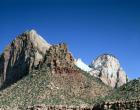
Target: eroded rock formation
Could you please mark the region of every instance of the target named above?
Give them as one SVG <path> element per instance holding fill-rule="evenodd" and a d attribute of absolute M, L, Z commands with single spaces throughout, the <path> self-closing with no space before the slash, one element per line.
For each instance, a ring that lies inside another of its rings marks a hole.
<path fill-rule="evenodd" d="M 45 61 L 48 67 L 50 67 L 52 71 L 52 73 L 59 74 L 67 73 L 68 74 L 76 72 L 76 69 L 74 67 L 74 61 L 73 57 L 69 51 L 68 52 L 67 45 L 64 43 L 60 44 L 51 46 L 49 50 L 46 52 Z"/>
<path fill-rule="evenodd" d="M 13 40 L 11 44 L 8 45 L 5 49 L 3 53 L 0 57 L 0 87 L 2 86 L 6 86 L 11 84 L 15 82 L 20 79 L 27 74 L 28 74 L 31 69 L 38 66 L 39 62 L 43 60 L 45 55 L 47 49 L 48 50 L 49 49 L 51 45 L 46 42 L 41 36 L 36 33 L 36 31 L 32 30 L 27 32 L 26 32 L 20 35 L 14 40 Z"/>
<path fill-rule="evenodd" d="M 120 65 L 120 64 L 117 58 L 112 55 L 108 54 L 105 54 L 100 56 L 92 63 L 91 67 L 94 69 L 90 71 L 90 74 L 95 76 L 96 77 L 100 78 L 105 84 L 110 86 L 114 88 L 115 87 L 119 87 L 127 82 L 127 76 L 126 74 Z"/>

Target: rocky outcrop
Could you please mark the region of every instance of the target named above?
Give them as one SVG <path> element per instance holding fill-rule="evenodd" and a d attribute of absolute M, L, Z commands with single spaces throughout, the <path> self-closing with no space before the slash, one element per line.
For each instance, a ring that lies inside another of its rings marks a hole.
<path fill-rule="evenodd" d="M 104 104 L 104 102 L 100 104 L 95 104 L 90 106 L 88 105 L 75 106 L 59 105 L 54 105 L 56 106 L 51 105 L 45 106 L 47 105 L 36 105 L 28 107 L 26 110 L 132 110 L 130 109 L 139 110 L 140 108 L 140 100 L 132 100 L 130 101 L 121 101 L 109 102 L 105 102 Z"/>
<path fill-rule="evenodd" d="M 105 54 L 100 56 L 91 64 L 93 65 L 89 66 L 93 68 L 94 69 L 90 71 L 90 74 L 95 76 L 96 77 L 100 78 L 105 84 L 110 86 L 114 88 L 115 87 L 119 87 L 127 82 L 127 76 L 126 74 L 120 65 L 120 64 L 117 58 L 112 55 L 108 54 Z"/>
<path fill-rule="evenodd" d="M 139 110 L 140 108 L 140 100 L 133 100 L 129 101 L 123 101 L 107 102 L 103 102 L 99 104 L 87 105 L 79 105 L 81 106 L 69 105 L 70 106 L 66 105 L 50 105 L 40 104 L 27 107 L 26 110 Z M 22 110 L 22 108 L 16 107 L 17 108 L 14 108 L 10 109 L 12 108 L 2 109 L 0 107 L 0 110 Z"/>
<path fill-rule="evenodd" d="M 51 105 L 46 106 L 44 105 L 36 105 L 34 106 L 29 107 L 25 110 L 92 110 L 92 106 L 84 105 L 78 106 L 70 105 L 72 106 L 62 105 L 53 105 L 55 106 Z"/>
<path fill-rule="evenodd" d="M 110 110 L 108 109 L 117 110 L 132 110 L 130 109 L 139 110 L 140 108 L 140 100 L 136 99 L 138 100 L 123 101 L 107 102 L 102 105 L 104 106 L 103 107 L 104 109 L 102 110 Z"/>
<path fill-rule="evenodd" d="M 8 45 L 5 49 L 3 53 L 0 57 L 0 87 L 3 86 L 3 87 L 11 84 L 15 82 L 23 77 L 27 74 L 29 73 L 29 72 L 32 68 L 36 68 L 40 62 L 41 61 L 43 60 L 45 55 L 47 49 L 48 50 L 49 49 L 51 45 L 46 42 L 41 36 L 36 33 L 36 31 L 32 30 L 30 31 L 28 31 L 20 35 L 14 40 L 13 40 L 11 44 Z"/>
<path fill-rule="evenodd" d="M 74 67 L 74 60 L 72 54 L 68 51 L 67 46 L 65 43 L 61 43 L 63 44 L 53 45 L 52 45 L 48 51 L 46 53 L 45 60 L 45 64 L 47 64 L 48 68 L 49 66 L 52 71 L 52 73 L 58 74 L 69 73 L 69 74 L 72 73 L 76 72 L 76 69 Z"/>

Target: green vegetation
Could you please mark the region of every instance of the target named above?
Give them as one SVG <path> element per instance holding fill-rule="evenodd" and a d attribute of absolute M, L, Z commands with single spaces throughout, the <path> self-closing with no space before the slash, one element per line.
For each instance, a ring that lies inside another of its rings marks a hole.
<path fill-rule="evenodd" d="M 105 100 L 108 101 L 123 100 L 131 100 L 140 99 L 140 78 L 138 79 L 136 79 L 131 81 L 117 89 L 116 89 L 108 96 L 106 96 Z"/>
<path fill-rule="evenodd" d="M 84 104 L 89 105 L 96 104 L 100 104 L 106 101 L 126 100 L 139 99 L 140 99 L 140 79 L 135 80 L 131 81 L 124 85 L 119 88 L 112 91 L 112 89 L 104 84 L 100 79 L 93 77 L 92 77 L 87 73 L 83 71 L 76 67 L 75 67 L 78 71 L 78 72 L 70 74 L 66 73 L 66 74 L 51 73 L 50 67 L 49 69 L 45 63 L 40 70 L 34 70 L 29 74 L 16 83 L 1 91 L 0 92 L 0 107 L 5 108 L 9 107 L 13 108 L 17 107 L 23 110 L 29 106 L 36 105 L 36 104 L 57 105 L 79 105 Z"/>
<path fill-rule="evenodd" d="M 12 85 L 0 92 L 0 107 L 4 108 L 9 107 L 13 108 L 16 107 L 24 109 L 29 106 L 31 106 L 37 104 L 44 104 L 49 105 L 47 104 L 56 105 L 62 104 L 71 105 L 89 104 L 93 104 L 93 103 L 98 96 L 102 97 L 108 94 L 107 93 L 107 92 L 110 88 L 97 79 L 93 77 L 93 78 L 87 75 L 89 74 L 83 71 L 73 74 L 55 74 L 51 73 L 50 69 L 44 64 L 42 68 L 39 70 L 33 70 L 30 74 L 26 76 L 16 83 Z"/>

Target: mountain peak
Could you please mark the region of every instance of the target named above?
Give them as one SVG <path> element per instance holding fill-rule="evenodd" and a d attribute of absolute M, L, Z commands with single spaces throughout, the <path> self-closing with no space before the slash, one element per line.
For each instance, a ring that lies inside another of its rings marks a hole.
<path fill-rule="evenodd" d="M 121 66 L 118 59 L 112 54 L 104 53 L 106 54 L 103 54 L 99 56 L 93 61 L 92 62 L 90 66 L 86 65 L 79 57 L 76 61 L 75 59 L 75 65 L 81 69 L 98 78 L 102 80 L 105 84 L 110 86 L 114 88 L 115 87 L 119 87 L 127 82 L 128 79 L 126 74 L 122 67 Z"/>
<path fill-rule="evenodd" d="M 29 30 L 31 31 L 27 31 L 21 34 L 17 37 L 7 46 L 2 55 L 1 57 L 0 55 L 0 86 L 5 84 L 6 85 L 10 84 L 18 80 L 30 72 L 31 69 L 35 67 L 35 68 L 38 67 L 39 63 L 43 61 L 45 55 L 47 50 L 49 50 L 49 49 L 51 45 L 46 41 L 34 30 Z"/>
<path fill-rule="evenodd" d="M 38 50 L 43 52 L 44 55 L 46 51 L 46 50 L 50 48 L 48 47 L 52 46 L 42 37 L 38 34 L 36 30 L 32 29 L 32 30 L 24 32 L 20 37 L 26 37 L 27 39 L 28 40 L 32 43 L 34 47 L 38 48 Z"/>
<path fill-rule="evenodd" d="M 36 33 L 37 35 L 37 31 L 34 29 L 29 29 L 31 30 L 27 30 L 23 33 Z"/>
<path fill-rule="evenodd" d="M 94 63 L 93 61 L 91 68 L 92 66 L 93 69 L 90 74 L 94 75 L 94 76 L 98 77 L 106 84 L 111 86 L 112 87 L 118 87 L 126 83 L 127 81 L 127 76 L 123 69 L 122 68 L 119 62 L 119 61 L 114 55 L 110 54 L 103 54 L 101 55 L 95 59 Z"/>
<path fill-rule="evenodd" d="M 109 53 L 105 53 L 100 55 L 95 59 L 95 61 L 100 58 L 106 60 L 110 59 L 110 58 L 118 60 L 116 59 L 118 58 L 114 55 Z M 93 61 L 92 63 L 94 63 Z"/>
<path fill-rule="evenodd" d="M 28 32 L 35 33 L 36 33 L 38 32 L 34 29 L 32 29 Z"/>

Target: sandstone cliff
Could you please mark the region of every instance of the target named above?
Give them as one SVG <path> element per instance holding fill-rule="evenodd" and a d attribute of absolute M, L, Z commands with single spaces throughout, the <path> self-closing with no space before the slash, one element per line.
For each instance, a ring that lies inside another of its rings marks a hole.
<path fill-rule="evenodd" d="M 90 74 L 95 76 L 96 77 L 100 78 L 105 84 L 110 86 L 114 88 L 115 87 L 119 87 L 121 86 L 127 82 L 127 76 L 123 69 L 122 68 L 117 58 L 112 55 L 108 54 L 104 54 L 100 56 L 91 64 L 91 67 L 94 69 L 89 72 Z"/>
<path fill-rule="evenodd" d="M 37 34 L 35 30 L 30 30 L 32 31 L 24 32 L 24 33 L 20 35 L 7 46 L 4 51 L 0 57 L 0 87 L 5 87 L 15 82 L 23 77 L 28 74 L 31 69 L 37 67 L 40 61 L 42 61 L 45 55 L 47 49 L 48 50 L 50 48 L 50 44 L 47 43 L 41 36 Z"/>

